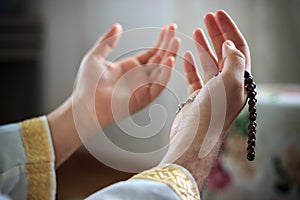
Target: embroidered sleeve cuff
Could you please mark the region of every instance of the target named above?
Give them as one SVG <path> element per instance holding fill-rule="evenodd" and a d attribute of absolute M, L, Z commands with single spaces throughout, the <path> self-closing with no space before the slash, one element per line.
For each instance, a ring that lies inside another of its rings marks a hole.
<path fill-rule="evenodd" d="M 26 173 L 28 182 L 28 186 L 27 199 L 55 199 L 56 186 L 55 175 L 55 169 L 54 162 L 55 160 L 50 131 L 49 129 L 47 120 L 45 116 L 36 118 L 24 121 L 19 124 L 27 161 L 26 168 Z"/>
<path fill-rule="evenodd" d="M 199 191 L 198 190 L 197 185 L 194 180 L 191 174 L 184 168 L 178 165 L 172 164 L 168 165 L 165 165 L 159 166 L 143 172 L 132 177 L 134 179 L 146 179 L 164 183 L 166 184 L 173 189 L 180 198 L 186 200 L 196 200 L 200 199 Z"/>

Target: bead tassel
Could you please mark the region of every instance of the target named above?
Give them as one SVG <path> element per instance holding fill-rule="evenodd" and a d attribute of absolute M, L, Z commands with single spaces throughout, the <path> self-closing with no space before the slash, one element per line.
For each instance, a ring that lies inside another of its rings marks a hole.
<path fill-rule="evenodd" d="M 257 100 L 255 97 L 257 93 L 255 90 L 256 86 L 257 85 L 253 82 L 253 78 L 249 72 L 245 71 L 244 77 L 245 79 L 245 89 L 247 90 L 247 94 L 249 109 L 248 107 L 249 115 L 249 119 L 250 121 L 248 127 L 248 139 L 247 154 L 247 158 L 249 161 L 253 161 L 255 157 L 255 149 L 256 143 L 255 145 L 256 139 L 256 125 L 257 127 L 256 120 L 257 115 L 256 110 L 256 106 Z"/>

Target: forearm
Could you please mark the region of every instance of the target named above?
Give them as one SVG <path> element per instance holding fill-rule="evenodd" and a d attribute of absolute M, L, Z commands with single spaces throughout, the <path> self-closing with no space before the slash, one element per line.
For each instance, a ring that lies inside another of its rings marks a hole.
<path fill-rule="evenodd" d="M 188 161 L 183 157 L 175 161 L 174 163 L 180 165 L 184 167 L 189 171 L 190 171 L 194 178 L 197 184 L 198 188 L 200 192 L 202 191 L 205 185 L 207 179 L 212 167 L 214 164 L 218 156 L 224 140 L 222 135 L 212 149 L 205 157 L 201 158 L 199 156 L 199 152 L 201 147 L 200 145 L 200 148 L 191 150 L 190 155 L 191 156 L 195 158 L 192 162 L 190 160 Z"/>
<path fill-rule="evenodd" d="M 197 183 L 199 190 L 201 192 L 212 167 L 218 155 L 226 136 L 232 122 L 231 120 L 225 120 L 222 124 L 222 120 L 212 120 L 216 123 L 212 123 L 210 106 L 204 106 L 200 103 L 199 108 L 195 107 L 187 110 L 182 116 L 178 115 L 177 118 L 183 118 L 174 130 L 176 133 L 170 144 L 169 150 L 162 162 L 162 164 L 167 163 L 174 163 L 182 166 L 191 172 Z M 191 114 L 188 110 L 193 110 L 200 109 L 199 114 Z M 229 119 L 228 115 L 225 119 Z"/>

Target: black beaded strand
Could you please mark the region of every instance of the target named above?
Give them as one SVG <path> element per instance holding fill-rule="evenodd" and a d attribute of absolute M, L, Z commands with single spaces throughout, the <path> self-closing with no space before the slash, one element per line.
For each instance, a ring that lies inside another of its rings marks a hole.
<path fill-rule="evenodd" d="M 256 86 L 257 85 L 253 82 L 253 78 L 249 72 L 245 71 L 244 75 L 245 81 L 245 87 L 247 91 L 247 95 L 249 108 L 248 107 L 249 115 L 249 119 L 250 121 L 248 127 L 248 141 L 247 154 L 247 158 L 249 161 L 253 161 L 255 157 L 255 153 L 256 133 L 256 125 L 257 127 L 256 120 L 257 115 L 256 110 L 256 106 L 257 100 L 255 97 L 257 93 L 255 90 Z"/>

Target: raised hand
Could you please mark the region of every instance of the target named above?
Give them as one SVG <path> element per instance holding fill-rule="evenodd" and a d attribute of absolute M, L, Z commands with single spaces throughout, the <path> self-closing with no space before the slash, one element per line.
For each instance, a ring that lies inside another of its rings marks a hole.
<path fill-rule="evenodd" d="M 65 101 L 62 105 L 49 114 L 47 116 L 51 132 L 54 149 L 55 149 L 56 167 L 60 166 L 85 140 L 99 131 L 99 129 L 104 128 L 115 121 L 127 116 L 143 108 L 159 95 L 165 87 L 170 77 L 180 42 L 179 38 L 175 37 L 176 25 L 172 24 L 164 27 L 163 28 L 154 46 L 150 49 L 133 56 L 114 62 L 110 62 L 105 59 L 116 45 L 122 33 L 122 28 L 119 24 L 115 24 L 108 32 L 101 37 L 83 59 L 77 75 L 74 90 L 71 97 Z"/>
<path fill-rule="evenodd" d="M 165 87 L 170 77 L 180 42 L 179 38 L 175 37 L 176 25 L 171 24 L 162 28 L 162 30 L 155 44 L 152 48 L 134 56 L 129 57 L 112 63 L 105 59 L 116 45 L 122 33 L 122 29 L 120 25 L 116 24 L 103 36 L 99 40 L 92 49 L 88 52 L 83 61 L 79 70 L 77 83 L 74 92 L 79 100 L 83 101 L 88 98 L 87 107 L 93 105 L 96 112 L 98 121 L 102 127 L 104 127 L 115 121 L 125 117 L 145 107 L 159 95 Z"/>
<path fill-rule="evenodd" d="M 211 40 L 214 47 L 215 53 L 212 50 L 202 30 L 197 28 L 194 32 L 194 38 L 202 68 L 204 73 L 204 81 L 200 78 L 192 53 L 187 51 L 184 55 L 184 67 L 187 80 L 189 84 L 189 92 L 193 95 L 198 94 L 194 101 L 186 105 L 176 117 L 171 131 L 169 151 L 161 163 L 168 163 L 173 162 L 181 165 L 188 169 L 194 176 L 200 190 L 202 190 L 203 185 L 216 158 L 227 132 L 233 121 L 243 107 L 246 101 L 246 92 L 244 89 L 244 70 L 250 71 L 250 56 L 248 46 L 244 38 L 233 21 L 225 11 L 220 10 L 215 13 L 210 13 L 205 16 L 204 21 Z"/>

